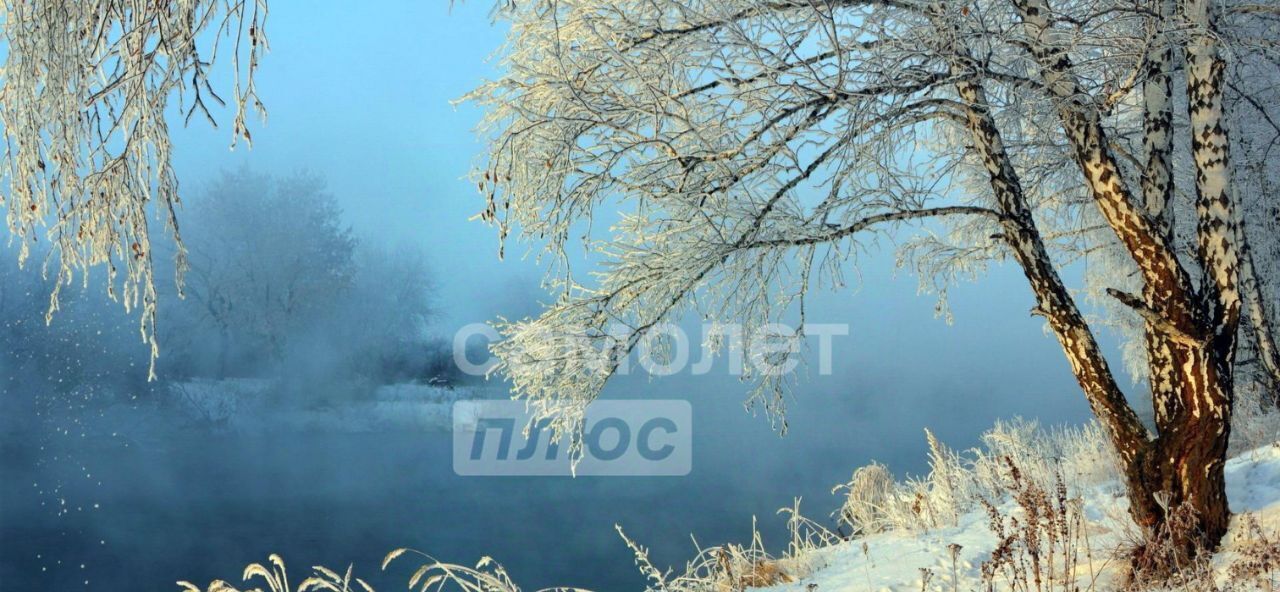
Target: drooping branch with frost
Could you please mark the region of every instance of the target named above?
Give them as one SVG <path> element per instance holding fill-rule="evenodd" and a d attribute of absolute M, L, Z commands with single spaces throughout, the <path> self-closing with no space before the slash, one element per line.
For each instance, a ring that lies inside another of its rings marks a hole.
<path fill-rule="evenodd" d="M 502 326 L 509 340 L 497 346 L 500 359 L 518 361 L 546 358 L 537 371 L 508 371 L 521 393 L 551 411 L 579 410 L 599 392 L 610 372 L 564 371 L 578 360 L 557 350 L 538 352 L 549 340 L 521 335 L 588 333 L 622 317 L 638 333 L 693 306 L 712 319 L 760 326 L 773 320 L 816 281 L 842 285 L 844 266 L 872 237 L 895 235 L 893 228 L 936 215 L 964 239 L 961 245 L 928 232 L 906 244 L 910 252 L 929 254 L 909 262 L 926 276 L 966 276 L 992 258 L 1002 256 L 1002 215 L 988 190 L 966 191 L 971 170 L 983 169 L 969 148 L 968 108 L 956 85 L 977 75 L 989 79 L 993 121 L 1017 127 L 1008 158 L 1024 170 L 1041 222 L 1070 240 L 1084 196 L 1061 164 L 1070 150 L 1055 134 L 1052 98 L 1029 64 L 1011 5 L 980 6 L 980 25 L 961 34 L 976 46 L 963 52 L 944 45 L 929 2 L 873 2 L 807 3 L 528 3 L 514 8 L 507 76 L 472 95 L 488 107 L 493 144 L 479 183 L 489 196 L 486 219 L 548 242 L 550 253 L 563 254 L 579 220 L 592 218 L 599 207 L 624 209 L 629 216 L 596 253 L 608 264 L 598 286 L 583 287 L 572 276 L 552 275 L 565 298 L 539 319 Z M 1119 25 L 1095 7 L 1081 7 L 1082 38 L 1114 52 L 1141 46 L 1134 28 L 1142 13 L 1122 10 Z M 1133 78 L 1116 62 L 1101 62 L 1090 73 L 1105 79 Z M 1107 233 L 1109 227 L 1094 215 L 1092 227 Z"/>
<path fill-rule="evenodd" d="M 489 148 L 476 180 L 489 201 L 481 216 L 554 260 L 549 282 L 560 298 L 537 318 L 502 324 L 495 351 L 517 394 L 570 430 L 628 352 L 656 328 L 692 310 L 712 321 L 742 323 L 744 335 L 781 317 L 816 285 L 839 286 L 862 250 L 878 240 L 899 241 L 903 261 L 939 290 L 995 260 L 1010 259 L 1023 270 L 1041 314 L 1125 463 L 1135 519 L 1148 527 L 1162 519 L 1160 499 L 1196 505 L 1204 537 L 1212 546 L 1227 517 L 1220 473 L 1229 423 L 1236 343 L 1249 275 L 1238 185 L 1232 183 L 1230 119 L 1240 101 L 1226 91 L 1225 65 L 1246 54 L 1266 55 L 1278 37 L 1267 12 L 1233 10 L 1231 3 L 1092 0 L 926 0 L 632 1 L 573 0 L 514 4 L 501 13 L 512 25 L 502 76 L 469 96 L 486 108 Z M 1150 434 L 1128 403 L 1060 269 L 1080 260 L 1103 263 L 1104 273 L 1088 272 L 1090 293 L 1105 297 L 1112 314 L 1145 330 L 1157 430 Z M 752 400 L 780 412 L 781 380 L 761 374 Z M 568 266 L 580 242 L 596 271 L 585 276 Z"/>
<path fill-rule="evenodd" d="M 254 82 L 258 65 L 267 48 L 265 0 L 98 0 L 94 1 L 6 0 L 0 4 L 6 58 L 0 77 L 0 123 L 5 137 L 0 172 L 5 178 L 4 204 L 12 240 L 20 241 L 19 261 L 29 258 L 32 243 L 44 240 L 50 245 L 41 270 L 56 275 L 58 286 L 51 295 L 47 321 L 57 311 L 59 290 L 79 274 L 86 283 L 91 267 L 104 267 L 108 294 L 140 313 L 140 330 L 154 357 L 159 354 L 155 334 L 156 308 L 150 216 L 154 215 L 179 243 L 175 260 L 179 281 L 185 264 L 178 223 L 179 197 L 166 111 L 176 97 L 183 120 L 205 119 L 214 124 L 213 111 L 228 101 L 234 111 L 233 140 L 251 141 L 247 123 L 253 110 L 266 116 Z M 218 59 L 232 62 L 234 84 L 224 100 L 209 77 Z"/>
<path fill-rule="evenodd" d="M 501 326 L 508 338 L 496 351 L 507 366 L 538 369 L 510 373 L 518 392 L 549 411 L 577 413 L 599 392 L 612 370 L 585 357 L 564 356 L 545 334 L 585 336 L 595 350 L 625 355 L 653 327 L 695 307 L 709 320 L 740 323 L 746 339 L 803 296 L 811 280 L 843 284 L 842 266 L 865 237 L 929 217 L 995 217 L 989 209 L 945 196 L 951 161 L 934 168 L 895 153 L 896 145 L 927 140 L 921 126 L 962 117 L 959 103 L 937 91 L 953 82 L 950 73 L 929 68 L 914 40 L 892 38 L 870 10 L 866 22 L 853 27 L 840 12 L 861 9 L 852 4 L 833 12 L 805 9 L 776 14 L 747 2 L 609 6 L 603 14 L 596 3 L 517 6 L 508 65 L 512 75 L 482 88 L 473 96 L 489 107 L 489 123 L 498 133 L 481 183 L 491 197 L 485 216 L 504 229 L 517 225 L 525 237 L 544 237 L 555 254 L 572 247 L 576 222 L 605 208 L 622 212 L 609 240 L 592 246 L 606 263 L 598 285 L 587 287 L 571 276 L 553 276 L 564 297 L 540 318 Z M 772 411 L 780 411 L 780 376 L 759 376 L 762 387 L 753 399 Z M 622 325 L 630 337 L 617 343 L 604 328 L 609 322 Z M 858 36 L 862 28 L 871 41 L 850 41 Z M 777 41 L 762 47 L 761 37 Z"/>

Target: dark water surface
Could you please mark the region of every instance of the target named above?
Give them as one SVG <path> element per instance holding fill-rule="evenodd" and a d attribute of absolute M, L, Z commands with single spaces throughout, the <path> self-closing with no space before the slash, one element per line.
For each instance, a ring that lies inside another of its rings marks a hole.
<path fill-rule="evenodd" d="M 670 565 L 692 556 L 691 533 L 704 545 L 749 539 L 751 515 L 758 514 L 768 544 L 785 545 L 782 519 L 772 514 L 797 494 L 823 495 L 805 507 L 825 518 L 835 500 L 825 492 L 851 469 L 854 451 L 799 463 L 740 440 L 717 442 L 713 433 L 700 437 L 692 474 L 686 477 L 475 478 L 455 476 L 451 464 L 451 441 L 445 432 L 220 434 L 200 427 L 184 427 L 140 440 L 97 434 L 56 433 L 52 438 L 9 432 L 4 443 L 5 470 L 0 488 L 0 590 L 171 590 L 180 578 L 204 585 L 214 578 L 237 583 L 242 566 L 279 552 L 298 577 L 313 564 L 343 569 L 349 563 L 378 589 L 399 589 L 413 569 L 407 564 L 389 574 L 376 573 L 383 554 L 404 545 L 452 562 L 471 564 L 484 555 L 494 556 L 526 588 L 568 584 L 599 590 L 641 589 L 644 582 L 613 525 L 621 524 L 632 538 L 653 549 L 653 560 Z"/>

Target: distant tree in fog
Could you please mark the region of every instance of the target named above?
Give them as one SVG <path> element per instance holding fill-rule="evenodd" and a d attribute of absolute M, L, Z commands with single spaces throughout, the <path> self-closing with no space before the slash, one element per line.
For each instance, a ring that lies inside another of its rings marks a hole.
<path fill-rule="evenodd" d="M 343 212 L 320 178 L 308 175 L 278 177 L 243 170 L 222 173 L 186 203 L 185 224 L 190 263 L 184 298 L 169 290 L 172 269 L 157 269 L 161 290 L 161 339 L 165 345 L 158 362 L 160 379 L 251 377 L 289 379 L 303 397 L 317 392 L 316 385 L 331 386 L 355 379 L 367 385 L 451 377 L 449 351 L 428 333 L 435 285 L 424 252 L 410 245 L 384 246 L 375 240 L 358 242 L 343 220 Z M 8 386 L 46 390 L 108 387 L 114 393 L 136 393 L 145 388 L 147 352 L 126 345 L 137 338 L 137 328 L 128 314 L 80 283 L 65 287 L 60 312 L 47 324 L 45 314 L 55 277 L 20 269 L 11 257 L 0 264 L 0 363 L 6 363 Z M 156 253 L 167 256 L 175 248 L 170 241 L 155 242 Z M 355 393 L 347 387 L 328 389 L 340 397 Z M 47 250 L 36 250 L 36 257 L 48 256 Z"/>
<path fill-rule="evenodd" d="M 435 374 L 440 357 L 427 333 L 433 302 L 433 280 L 424 253 L 411 246 L 386 247 L 375 240 L 358 241 L 343 221 L 343 213 L 321 178 L 311 175 L 276 177 L 243 169 L 223 173 L 187 205 L 185 229 L 189 263 L 184 299 L 166 298 L 162 311 L 164 351 L 160 361 L 162 373 L 216 377 L 288 375 L 301 383 L 358 377 L 376 382 L 428 379 Z"/>
<path fill-rule="evenodd" d="M 840 286 L 859 254 L 878 239 L 906 237 L 901 260 L 938 291 L 998 260 L 1013 261 L 1027 277 L 1034 314 L 1043 317 L 1122 460 L 1134 520 L 1154 529 L 1184 503 L 1194 510 L 1196 525 L 1175 534 L 1179 547 L 1216 546 L 1229 520 L 1223 472 L 1237 379 L 1236 349 L 1242 335 L 1261 354 L 1273 350 L 1263 281 L 1252 264 L 1242 214 L 1262 211 L 1279 118 L 1270 90 L 1280 78 L 1276 6 L 1230 0 L 1120 2 L 1113 0 L 862 0 L 823 2 L 732 0 L 531 0 L 499 10 L 511 25 L 502 75 L 472 95 L 488 112 L 489 150 L 475 179 L 489 200 L 483 217 L 522 238 L 545 242 L 559 298 L 537 318 L 504 324 L 495 351 L 516 392 L 563 430 L 573 430 L 625 355 L 663 323 L 693 310 L 711 321 L 745 324 L 745 338 L 780 318 L 816 285 Z M 1115 272 L 1089 286 L 1137 326 L 1157 424 L 1149 433 L 1124 395 L 1061 268 L 1086 258 Z M 761 372 L 753 401 L 780 412 L 783 377 Z M 592 277 L 571 273 L 570 254 L 581 243 L 600 261 Z M 1266 142 L 1243 154 L 1269 163 L 1243 178 L 1247 164 L 1233 155 L 1241 138 Z M 591 227 L 610 227 L 608 240 L 589 242 Z M 1232 125 L 1248 125 L 1262 132 L 1231 137 Z"/>
<path fill-rule="evenodd" d="M 216 334 L 218 355 L 217 372 L 224 377 L 231 372 L 229 355 L 236 350 L 243 352 L 255 351 L 269 362 L 279 362 L 285 354 L 289 338 L 324 319 L 353 284 L 356 241 L 341 218 L 341 211 L 318 177 L 301 175 L 277 179 L 244 170 L 223 174 L 199 198 L 190 200 L 185 231 L 189 265 L 185 294 L 191 305 L 183 308 Z"/>
<path fill-rule="evenodd" d="M 355 329 L 365 335 L 365 339 L 381 339 L 406 342 L 419 339 L 424 335 L 432 312 L 433 282 L 425 255 L 422 251 L 408 245 L 389 247 L 363 241 L 356 250 L 356 271 L 351 292 L 344 297 L 350 307 L 364 311 Z"/>
<path fill-rule="evenodd" d="M 379 380 L 396 381 L 429 378 L 439 353 L 429 349 L 428 327 L 433 312 L 434 282 L 424 253 L 410 245 L 387 247 L 363 241 L 356 250 L 356 269 L 352 288 L 342 296 L 335 314 L 338 325 L 336 332 L 347 346 L 356 367 L 351 371 Z"/>
<path fill-rule="evenodd" d="M 106 269 L 108 291 L 128 309 L 138 307 L 143 338 L 157 352 L 154 330 L 157 298 L 149 215 L 158 214 L 178 241 L 177 209 L 178 191 L 165 112 L 175 97 L 186 119 L 213 119 L 208 107 L 230 102 L 236 115 L 231 123 L 233 138 L 250 140 L 247 124 L 250 110 L 265 114 L 254 86 L 257 66 L 266 48 L 266 0 L 162 0 L 154 3 L 129 0 L 4 0 L 0 5 L 5 61 L 0 79 L 0 126 L 5 140 L 0 159 L 0 171 L 7 179 L 7 191 L 1 192 L 10 232 L 19 240 L 18 259 L 25 262 L 34 243 L 45 240 L 53 276 L 51 315 L 62 287 L 94 265 Z M 236 74 L 231 89 L 216 90 L 208 77 L 218 59 L 230 61 Z M 175 253 L 175 268 L 180 276 L 184 264 L 180 247 Z M 157 210 L 148 214 L 148 202 Z"/>

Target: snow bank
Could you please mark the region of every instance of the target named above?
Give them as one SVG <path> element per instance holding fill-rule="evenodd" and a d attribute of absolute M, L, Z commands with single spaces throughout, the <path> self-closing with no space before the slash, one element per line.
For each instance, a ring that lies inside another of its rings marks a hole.
<path fill-rule="evenodd" d="M 954 527 L 932 529 L 923 533 L 891 531 L 811 551 L 806 563 L 815 569 L 805 577 L 763 590 L 815 592 L 858 591 L 985 590 L 981 569 L 999 542 L 991 528 L 989 515 L 983 511 L 971 511 L 961 516 Z M 1280 442 L 1243 453 L 1225 465 L 1230 506 L 1237 514 L 1214 565 L 1219 580 L 1227 579 L 1226 571 L 1241 544 L 1250 535 L 1244 532 L 1247 512 L 1269 533 L 1280 529 Z M 1127 502 L 1116 483 L 1108 483 L 1088 488 L 1081 496 L 1088 521 L 1088 550 L 1082 558 L 1076 580 L 1080 590 L 1116 590 L 1124 559 L 1112 556 L 1134 531 L 1125 513 Z M 1001 514 L 1018 515 L 1018 508 L 1011 500 L 998 506 Z M 1004 589 L 997 578 L 997 588 Z"/>

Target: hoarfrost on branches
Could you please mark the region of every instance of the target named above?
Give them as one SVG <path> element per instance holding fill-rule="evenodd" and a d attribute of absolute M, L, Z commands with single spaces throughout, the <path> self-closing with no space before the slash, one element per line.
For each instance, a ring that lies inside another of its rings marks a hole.
<path fill-rule="evenodd" d="M 879 242 L 897 243 L 901 263 L 919 274 L 924 288 L 944 295 L 949 283 L 980 273 L 989 261 L 1011 260 L 1023 271 L 1035 301 L 1030 313 L 1042 316 L 1123 461 L 1136 521 L 1151 526 L 1164 518 L 1151 489 L 1171 484 L 1174 503 L 1194 503 L 1209 547 L 1225 529 L 1227 513 L 1221 476 L 1235 379 L 1237 346 L 1275 357 L 1267 295 L 1275 292 L 1274 247 L 1254 266 L 1244 218 L 1266 208 L 1265 182 L 1278 127 L 1268 99 L 1280 77 L 1280 10 L 1231 0 L 984 0 L 961 2 L 942 0 L 657 0 L 535 0 L 498 9 L 511 26 L 501 76 L 469 95 L 485 109 L 488 148 L 475 180 L 489 202 L 480 216 L 555 261 L 548 277 L 559 298 L 537 318 L 500 323 L 499 368 L 534 408 L 570 430 L 627 353 L 658 327 L 694 310 L 709 322 L 738 322 L 746 339 L 804 301 L 812 287 L 841 287 L 863 251 Z M 1151 385 L 1157 430 L 1151 434 L 1126 399 L 1093 332 L 1097 321 L 1062 276 L 1080 262 L 1086 271 L 1085 294 L 1130 328 Z M 759 372 L 753 400 L 778 413 L 786 380 Z M 568 265 L 580 239 L 596 267 L 585 276 Z"/>
<path fill-rule="evenodd" d="M 79 275 L 86 282 L 91 267 L 104 266 L 108 294 L 128 308 L 140 310 L 140 333 L 156 357 L 156 294 L 148 203 L 181 246 L 177 211 L 180 203 L 165 110 L 175 96 L 184 119 L 214 119 L 213 112 L 229 101 L 234 112 L 232 147 L 241 138 L 248 144 L 250 111 L 265 115 L 253 78 L 266 47 L 266 0 L 98 0 L 92 1 L 4 0 L 0 5 L 6 59 L 0 77 L 0 121 L 5 139 L 0 169 L 9 188 L 4 200 L 12 239 L 22 242 L 18 256 L 24 263 L 30 253 L 29 244 L 43 238 L 52 244 L 41 270 L 57 277 L 46 320 L 58 309 L 59 289 Z M 235 75 L 225 100 L 209 77 L 218 58 L 231 61 Z M 180 246 L 175 257 L 179 286 L 186 261 Z"/>

